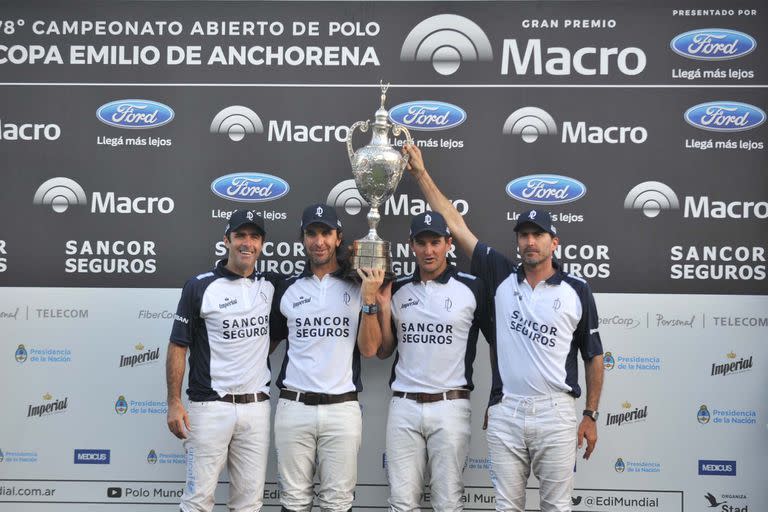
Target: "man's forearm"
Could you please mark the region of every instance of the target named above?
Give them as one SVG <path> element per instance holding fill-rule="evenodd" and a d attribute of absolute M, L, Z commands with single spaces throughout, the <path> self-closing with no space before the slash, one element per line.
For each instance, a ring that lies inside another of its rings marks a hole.
<path fill-rule="evenodd" d="M 186 364 L 186 356 L 187 348 L 169 341 L 167 353 L 166 366 L 167 398 L 168 403 L 176 401 L 181 401 L 181 391 Z"/>
<path fill-rule="evenodd" d="M 595 356 L 585 364 L 586 395 L 586 408 L 590 410 L 598 410 L 599 402 L 602 389 L 604 372 L 603 355 Z"/>

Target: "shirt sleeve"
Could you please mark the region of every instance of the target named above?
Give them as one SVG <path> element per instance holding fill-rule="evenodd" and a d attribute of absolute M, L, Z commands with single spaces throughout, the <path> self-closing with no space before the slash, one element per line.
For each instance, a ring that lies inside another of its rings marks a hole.
<path fill-rule="evenodd" d="M 599 329 L 599 321 L 596 307 L 593 295 L 588 284 L 584 283 L 582 292 L 580 293 L 581 297 L 582 313 L 580 321 L 577 327 L 578 341 L 579 350 L 584 360 L 591 360 L 594 356 L 603 354 L 603 349 Z"/>
<path fill-rule="evenodd" d="M 280 341 L 288 337 L 288 332 L 287 319 L 282 313 L 280 309 L 280 305 L 283 296 L 287 288 L 287 279 L 282 279 L 276 283 L 276 288 L 271 307 L 270 320 L 270 337 L 271 341 Z"/>
<path fill-rule="evenodd" d="M 499 284 L 511 274 L 516 268 L 514 264 L 508 260 L 505 256 L 486 244 L 478 242 L 472 255 L 471 268 L 470 272 L 477 277 L 481 278 L 492 295 Z"/>
<path fill-rule="evenodd" d="M 195 279 L 191 279 L 184 285 L 174 318 L 170 339 L 174 343 L 185 346 L 192 346 L 194 339 L 194 327 L 199 317 L 199 304 L 196 295 Z"/>

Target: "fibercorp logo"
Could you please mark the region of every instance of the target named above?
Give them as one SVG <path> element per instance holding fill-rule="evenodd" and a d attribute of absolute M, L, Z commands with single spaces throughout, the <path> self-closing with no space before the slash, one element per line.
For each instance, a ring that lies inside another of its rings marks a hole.
<path fill-rule="evenodd" d="M 442 75 L 447 76 L 451 75 L 457 71 L 463 61 L 492 61 L 493 53 L 489 39 L 483 30 L 473 21 L 462 16 L 451 14 L 440 14 L 426 19 L 415 26 L 406 37 L 401 50 L 400 61 L 405 62 L 412 62 L 431 61 L 434 70 Z"/>
<path fill-rule="evenodd" d="M 756 40 L 748 34 L 732 30 L 714 28 L 693 30 L 680 34 L 673 39 L 670 44 L 671 49 L 677 54 L 690 59 L 716 61 L 740 58 L 752 52 L 757 46 Z"/>
<path fill-rule="evenodd" d="M 261 133 L 264 131 L 262 122 L 257 113 L 245 106 L 234 105 L 224 108 L 216 114 L 210 125 L 210 132 L 217 134 L 226 134 L 231 141 L 238 142 L 244 139 L 246 134 Z"/>
<path fill-rule="evenodd" d="M 133 99 L 111 101 L 98 108 L 96 116 L 101 122 L 110 126 L 126 129 L 146 129 L 155 128 L 170 123 L 176 114 L 170 107 L 161 103 L 149 100 Z"/>

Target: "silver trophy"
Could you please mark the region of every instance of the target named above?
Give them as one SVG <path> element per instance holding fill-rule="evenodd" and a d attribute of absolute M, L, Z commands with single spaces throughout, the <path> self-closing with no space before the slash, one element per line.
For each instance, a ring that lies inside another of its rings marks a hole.
<path fill-rule="evenodd" d="M 408 156 L 402 154 L 389 143 L 389 128 L 395 138 L 403 132 L 408 144 L 413 143 L 410 133 L 404 126 L 388 123 L 388 112 L 384 106 L 388 85 L 381 83 L 381 107 L 375 112 L 375 120 L 372 125 L 372 141 L 366 146 L 354 151 L 352 145 L 352 139 L 355 129 L 359 128 L 361 132 L 367 132 L 371 124 L 369 120 L 356 122 L 351 127 L 346 142 L 354 179 L 358 190 L 371 208 L 367 216 L 369 231 L 364 238 L 354 241 L 352 255 L 352 266 L 351 275 L 357 278 L 357 268 L 376 268 L 385 270 L 385 279 L 393 279 L 392 264 L 391 243 L 381 239 L 376 230 L 381 217 L 378 209 L 394 192 L 401 178 L 408 161 Z"/>

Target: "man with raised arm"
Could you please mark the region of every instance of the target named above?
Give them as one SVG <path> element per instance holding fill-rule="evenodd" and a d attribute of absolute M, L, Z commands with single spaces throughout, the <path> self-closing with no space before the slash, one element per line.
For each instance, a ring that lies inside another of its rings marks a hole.
<path fill-rule="evenodd" d="M 570 511 L 577 448 L 586 440 L 585 460 L 589 458 L 597 441 L 597 411 L 603 378 L 603 351 L 598 329 L 598 318 L 591 290 L 584 280 L 565 273 L 553 259 L 553 253 L 559 242 L 557 231 L 547 210 L 531 210 L 520 215 L 514 229 L 521 264 L 515 264 L 494 249 L 478 241 L 459 213 L 437 187 L 425 167 L 420 149 L 409 144 L 402 150 L 410 156 L 408 169 L 433 209 L 444 216 L 458 246 L 472 259 L 471 271 L 486 283 L 492 315 L 491 362 L 493 377 L 488 413 L 487 436 L 491 466 L 491 479 L 495 489 L 497 510 L 524 511 L 525 507 L 526 485 L 531 469 L 540 482 L 541 512 Z M 575 409 L 575 398 L 579 397 L 577 352 L 584 360 L 586 387 L 586 407 L 579 422 Z"/>

